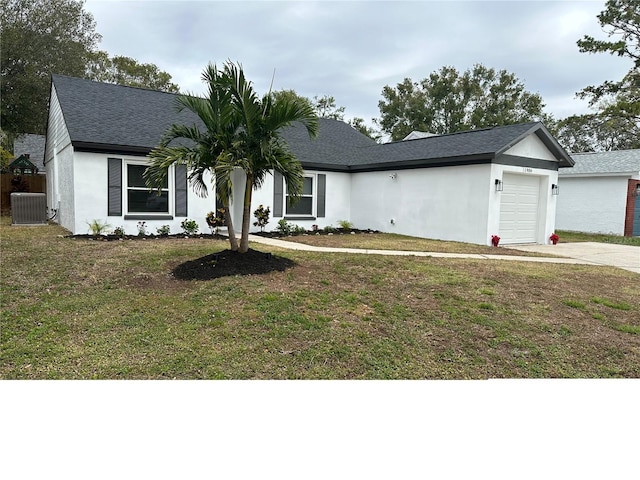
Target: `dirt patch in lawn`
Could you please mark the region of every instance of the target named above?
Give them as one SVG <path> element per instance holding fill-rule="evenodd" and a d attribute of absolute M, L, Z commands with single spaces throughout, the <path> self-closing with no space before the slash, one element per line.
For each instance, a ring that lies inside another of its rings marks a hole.
<path fill-rule="evenodd" d="M 209 280 L 222 277 L 266 274 L 275 271 L 283 271 L 296 265 L 296 263 L 290 259 L 250 249 L 244 254 L 228 250 L 204 256 L 197 259 L 185 262 L 174 268 L 172 272 L 173 277 L 180 280 Z"/>

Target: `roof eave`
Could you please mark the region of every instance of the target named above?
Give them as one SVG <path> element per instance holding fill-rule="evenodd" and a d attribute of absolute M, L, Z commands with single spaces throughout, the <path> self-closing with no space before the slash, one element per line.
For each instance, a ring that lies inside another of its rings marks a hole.
<path fill-rule="evenodd" d="M 528 136 L 534 133 L 538 137 L 557 159 L 559 167 L 572 167 L 576 164 L 568 153 L 556 140 L 541 122 L 538 122 L 533 124 L 530 129 L 523 133 L 496 152 L 496 156 L 504 153 L 516 144 Z"/>
<path fill-rule="evenodd" d="M 96 153 L 100 153 L 128 155 L 148 155 L 153 148 L 151 147 L 134 146 L 111 144 L 106 144 L 91 142 L 71 141 L 75 151 Z"/>

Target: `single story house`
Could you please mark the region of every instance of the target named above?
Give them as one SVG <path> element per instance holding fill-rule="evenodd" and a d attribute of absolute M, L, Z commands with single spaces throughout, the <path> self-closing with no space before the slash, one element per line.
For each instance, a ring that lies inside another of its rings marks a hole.
<path fill-rule="evenodd" d="M 15 158 L 25 154 L 37 168 L 37 173 L 42 175 L 46 174 L 46 170 L 44 162 L 44 156 L 46 139 L 46 135 L 32 134 L 21 134 L 14 140 L 14 152 Z"/>
<path fill-rule="evenodd" d="M 575 164 L 573 168 L 560 168 L 559 173 L 560 194 L 558 198 L 556 223 L 558 229 L 574 231 L 632 236 L 640 236 L 640 149 L 590 153 L 571 154 Z"/>
<path fill-rule="evenodd" d="M 34 175 L 39 173 L 39 169 L 30 159 L 30 154 L 21 154 L 9 163 L 9 165 L 5 168 L 6 172 L 15 175 Z"/>
<path fill-rule="evenodd" d="M 573 166 L 573 160 L 541 123 L 534 122 L 379 144 L 339 120 L 320 119 L 320 135 L 311 141 L 301 125 L 289 127 L 282 133 L 305 170 L 304 195 L 296 205 L 287 203 L 287 190 L 280 175 L 271 175 L 253 196 L 252 212 L 261 204 L 271 208 L 272 216 L 266 230 L 274 230 L 282 217 L 305 228 L 335 226 L 343 219 L 358 227 L 422 237 L 490 245 L 492 235 L 499 235 L 502 243 L 546 243 L 555 228 L 558 168 Z M 172 167 L 160 197 L 147 191 L 142 176 L 149 154 L 172 123 L 199 123 L 190 111 L 176 112 L 174 94 L 55 75 L 52 79 L 46 150 L 48 206 L 57 210 L 60 224 L 75 233 L 87 233 L 87 222 L 97 219 L 125 228 L 127 233 L 136 233 L 138 221 L 146 221 L 150 233 L 165 223 L 176 233 L 185 217 L 197 221 L 201 231 L 207 231 L 205 216 L 216 207 L 215 197 L 199 198 L 188 185 L 184 166 Z M 234 223 L 239 226 L 242 212 L 243 172 L 234 172 L 235 195 L 230 208 Z"/>

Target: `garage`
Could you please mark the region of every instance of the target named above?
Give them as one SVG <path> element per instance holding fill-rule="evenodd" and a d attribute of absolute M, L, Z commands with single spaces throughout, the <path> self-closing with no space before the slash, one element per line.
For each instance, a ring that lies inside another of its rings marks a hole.
<path fill-rule="evenodd" d="M 503 190 L 501 195 L 499 234 L 501 238 L 500 242 L 504 244 L 536 243 L 537 239 L 539 211 L 540 177 L 535 176 L 508 174 L 503 175 Z"/>

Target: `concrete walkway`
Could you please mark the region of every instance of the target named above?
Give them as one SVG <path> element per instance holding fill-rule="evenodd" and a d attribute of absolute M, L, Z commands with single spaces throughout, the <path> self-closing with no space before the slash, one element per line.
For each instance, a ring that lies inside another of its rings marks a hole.
<path fill-rule="evenodd" d="M 612 265 L 607 263 L 599 262 L 584 258 L 561 258 L 506 255 L 478 254 L 450 253 L 409 251 L 380 250 L 326 247 L 322 247 L 309 245 L 272 238 L 267 238 L 256 235 L 249 235 L 248 241 L 282 248 L 292 250 L 316 252 L 331 252 L 361 254 L 370 254 L 400 256 L 414 256 L 440 258 L 463 258 L 493 260 L 501 260 L 522 261 L 542 263 L 573 264 L 596 265 Z M 562 255 L 562 253 L 550 250 L 543 253 Z M 636 247 L 627 247 L 630 248 L 636 248 L 640 253 L 640 248 Z M 511 247 L 518 249 L 523 246 Z M 542 248 L 548 246 L 538 245 Z M 637 272 L 640 273 L 640 268 Z"/>
<path fill-rule="evenodd" d="M 505 247 L 518 250 L 538 253 L 559 255 L 577 260 L 582 260 L 592 264 L 613 266 L 634 272 L 640 274 L 640 247 L 633 246 L 591 242 L 577 242 L 573 243 L 559 243 L 556 245 L 509 245 Z"/>

